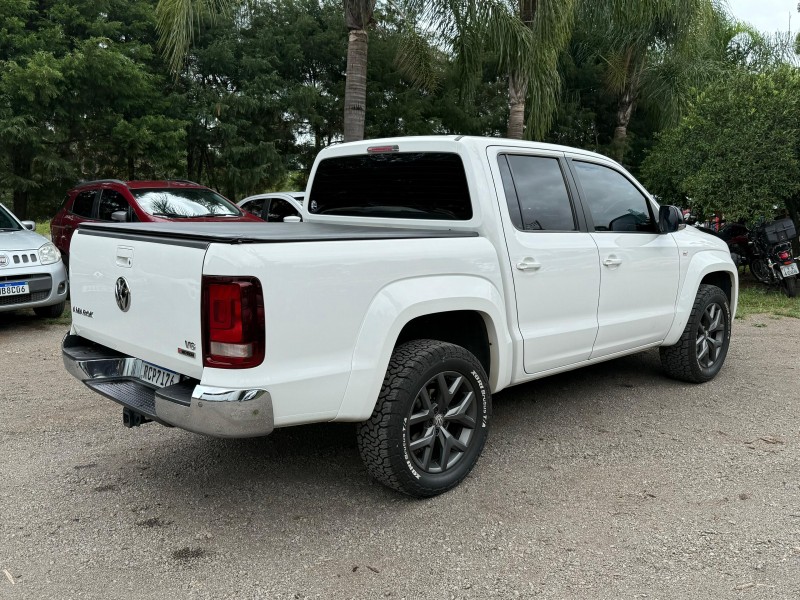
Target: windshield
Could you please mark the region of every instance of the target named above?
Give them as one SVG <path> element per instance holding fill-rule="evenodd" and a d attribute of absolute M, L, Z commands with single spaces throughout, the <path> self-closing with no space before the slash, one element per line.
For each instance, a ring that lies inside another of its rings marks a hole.
<path fill-rule="evenodd" d="M 136 199 L 142 209 L 150 215 L 176 219 L 185 218 L 229 216 L 241 216 L 241 212 L 231 203 L 212 190 L 191 188 L 185 189 L 178 188 L 176 189 L 132 189 L 131 192 Z"/>
<path fill-rule="evenodd" d="M 472 216 L 472 207 L 464 168 L 460 157 L 454 153 L 426 152 L 339 156 L 321 161 L 317 168 L 307 202 L 309 212 L 314 214 L 413 219 L 454 220 L 469 220 Z"/>
<path fill-rule="evenodd" d="M 16 220 L 4 206 L 0 203 L 0 231 L 15 231 L 23 229 Z"/>

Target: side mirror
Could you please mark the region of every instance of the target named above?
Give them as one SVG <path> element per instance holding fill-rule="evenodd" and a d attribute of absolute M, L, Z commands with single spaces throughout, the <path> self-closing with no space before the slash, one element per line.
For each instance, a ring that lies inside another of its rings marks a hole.
<path fill-rule="evenodd" d="M 26 230 L 35 231 L 36 225 L 34 221 L 26 220 L 20 222 L 22 223 Z"/>
<path fill-rule="evenodd" d="M 128 222 L 128 210 L 119 210 L 121 211 L 116 211 L 111 214 L 111 220 L 117 222 Z"/>
<path fill-rule="evenodd" d="M 283 222 L 287 222 L 296 223 L 302 222 L 302 218 L 299 216 L 287 216 L 283 218 Z"/>
<path fill-rule="evenodd" d="M 685 226 L 682 212 L 677 206 L 661 206 L 659 212 L 659 228 L 662 233 L 672 233 L 677 231 Z"/>

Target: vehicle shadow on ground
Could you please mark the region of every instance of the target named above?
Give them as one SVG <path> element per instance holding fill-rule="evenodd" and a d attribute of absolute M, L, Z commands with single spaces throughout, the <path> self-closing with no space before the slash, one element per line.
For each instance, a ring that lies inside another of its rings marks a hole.
<path fill-rule="evenodd" d="M 62 328 L 65 334 L 69 328 L 71 320 L 70 305 L 68 302 L 61 317 L 53 319 L 39 317 L 30 309 L 24 309 L 0 313 L 0 334 L 24 334 L 24 332 L 33 329 L 40 331 L 45 330 L 53 326 Z"/>
<path fill-rule="evenodd" d="M 120 487 L 135 486 L 151 505 L 191 507 L 194 515 L 238 514 L 257 521 L 266 527 L 280 526 L 280 519 L 296 514 L 311 515 L 332 523 L 338 515 L 359 511 L 378 516 L 390 505 L 414 511 L 419 502 L 387 489 L 370 479 L 359 457 L 355 439 L 355 423 L 300 426 L 282 429 L 265 438 L 223 440 L 203 437 L 176 430 L 154 432 L 153 439 L 131 442 L 134 459 L 121 465 L 111 462 L 104 465 L 108 476 L 122 478 Z M 483 473 L 492 474 L 494 457 L 511 438 L 519 445 L 535 449 L 539 439 L 557 429 L 565 439 L 586 436 L 599 403 L 614 410 L 626 411 L 637 388 L 647 386 L 665 391 L 672 385 L 681 385 L 664 378 L 660 371 L 657 352 L 651 351 L 515 387 L 494 397 L 494 423 L 482 459 L 468 481 L 479 482 Z M 450 493 L 422 504 L 452 501 L 454 496 L 465 501 L 477 492 L 464 484 Z M 614 404 L 620 393 L 629 397 L 616 410 Z"/>

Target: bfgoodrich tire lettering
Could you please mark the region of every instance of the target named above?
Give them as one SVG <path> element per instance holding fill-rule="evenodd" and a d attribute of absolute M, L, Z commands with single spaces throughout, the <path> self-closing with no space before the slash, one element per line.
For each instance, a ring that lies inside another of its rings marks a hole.
<path fill-rule="evenodd" d="M 725 361 L 730 341 L 731 331 L 731 316 L 728 298 L 721 289 L 715 286 L 704 284 L 700 286 L 685 329 L 677 344 L 660 349 L 661 364 L 669 377 L 693 383 L 701 383 L 710 380 L 716 376 Z"/>
<path fill-rule="evenodd" d="M 357 435 L 359 451 L 370 475 L 391 488 L 416 497 L 428 497 L 443 493 L 460 483 L 476 463 L 487 438 L 491 413 L 491 396 L 486 375 L 480 363 L 470 352 L 459 346 L 435 340 L 415 340 L 397 347 L 392 356 L 375 409 L 369 420 L 359 425 Z"/>

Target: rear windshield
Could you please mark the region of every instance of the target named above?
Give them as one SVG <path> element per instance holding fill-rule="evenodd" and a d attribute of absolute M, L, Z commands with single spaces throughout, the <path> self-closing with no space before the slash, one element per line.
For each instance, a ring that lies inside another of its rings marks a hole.
<path fill-rule="evenodd" d="M 237 207 L 220 195 L 209 189 L 190 189 L 132 189 L 131 192 L 136 199 L 142 209 L 150 215 L 171 218 L 188 218 L 222 216 L 238 216 L 242 214 Z"/>
<path fill-rule="evenodd" d="M 392 153 L 329 158 L 319 163 L 307 201 L 308 211 L 314 214 L 416 219 L 467 220 L 472 217 L 472 208 L 464 168 L 460 156 L 454 153 L 430 153 Z"/>

